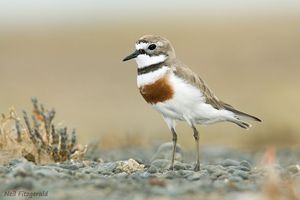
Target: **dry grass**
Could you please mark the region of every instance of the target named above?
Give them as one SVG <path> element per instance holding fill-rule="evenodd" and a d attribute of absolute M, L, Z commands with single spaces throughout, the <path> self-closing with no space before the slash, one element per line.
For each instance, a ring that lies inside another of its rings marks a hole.
<path fill-rule="evenodd" d="M 47 110 L 42 104 L 39 104 L 37 98 L 32 98 L 33 109 L 31 115 L 31 121 L 27 112 L 23 110 L 23 120 L 19 117 L 14 108 L 9 108 L 9 115 L 2 114 L 2 118 L 0 122 L 0 164 L 6 163 L 10 160 L 23 157 L 28 160 L 38 164 L 42 164 L 54 162 L 60 162 L 72 159 L 81 159 L 85 154 L 87 147 L 77 144 L 76 132 L 74 128 L 70 133 L 66 127 L 62 128 L 56 128 L 53 122 L 56 113 L 54 109 Z"/>

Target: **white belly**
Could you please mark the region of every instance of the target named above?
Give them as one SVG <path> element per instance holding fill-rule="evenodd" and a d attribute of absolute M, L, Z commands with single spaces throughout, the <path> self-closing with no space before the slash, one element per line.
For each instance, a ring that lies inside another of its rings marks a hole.
<path fill-rule="evenodd" d="M 173 73 L 170 76 L 170 82 L 173 87 L 174 93 L 173 98 L 164 102 L 161 102 L 153 105 L 153 107 L 161 113 L 165 117 L 177 120 L 188 120 L 194 123 L 207 124 L 225 120 L 224 114 L 229 114 L 228 111 L 222 110 L 218 110 L 210 105 L 205 103 L 205 98 L 202 93 L 199 89 L 189 84 L 183 80 L 177 77 Z"/>

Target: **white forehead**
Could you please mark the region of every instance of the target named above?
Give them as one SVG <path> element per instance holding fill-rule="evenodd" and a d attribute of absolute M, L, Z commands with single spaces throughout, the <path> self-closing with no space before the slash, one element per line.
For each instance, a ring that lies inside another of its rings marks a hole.
<path fill-rule="evenodd" d="M 142 43 L 138 43 L 135 45 L 137 50 L 141 49 L 145 49 L 148 48 L 149 43 L 145 43 L 141 42 Z"/>
<path fill-rule="evenodd" d="M 137 50 L 142 49 L 147 49 L 150 44 L 154 44 L 152 43 L 148 43 L 140 42 L 142 43 L 137 43 L 135 46 Z M 162 46 L 163 44 L 163 43 L 159 41 L 155 43 L 157 46 Z"/>

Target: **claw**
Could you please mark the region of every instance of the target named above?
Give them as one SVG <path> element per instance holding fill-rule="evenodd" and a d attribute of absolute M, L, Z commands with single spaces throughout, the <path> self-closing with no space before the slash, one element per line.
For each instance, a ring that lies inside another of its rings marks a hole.
<path fill-rule="evenodd" d="M 198 162 L 195 166 L 194 170 L 195 172 L 200 171 L 200 164 Z"/>
<path fill-rule="evenodd" d="M 174 171 L 174 166 L 170 166 L 169 169 L 170 171 Z"/>

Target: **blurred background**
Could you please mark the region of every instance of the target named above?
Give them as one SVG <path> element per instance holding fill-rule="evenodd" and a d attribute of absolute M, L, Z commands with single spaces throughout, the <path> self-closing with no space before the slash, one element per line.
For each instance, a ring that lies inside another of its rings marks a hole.
<path fill-rule="evenodd" d="M 263 148 L 270 145 L 282 147 L 295 147 L 300 142 L 300 105 L 300 2 L 295 0 L 211 0 L 163 1 L 113 0 L 109 1 L 95 0 L 0 0 L 0 113 L 7 113 L 10 106 L 14 106 L 19 112 L 23 109 L 31 109 L 30 97 L 35 96 L 48 107 L 54 106 L 57 111 L 56 122 L 76 128 L 82 144 L 98 140 L 102 148 L 114 148 L 149 145 L 153 143 L 171 141 L 171 135 L 160 115 L 144 102 L 136 86 L 136 65 L 134 61 L 122 63 L 122 59 L 133 51 L 135 41 L 144 34 L 157 34 L 169 38 L 176 50 L 177 56 L 204 79 L 219 98 L 241 110 L 257 116 L 263 120 L 261 124 L 254 123 L 252 128 L 248 132 L 230 123 L 198 127 L 201 135 L 201 145 L 218 145 L 248 148 Z M 191 129 L 184 123 L 178 123 L 179 143 L 186 149 L 194 149 L 194 142 Z"/>

